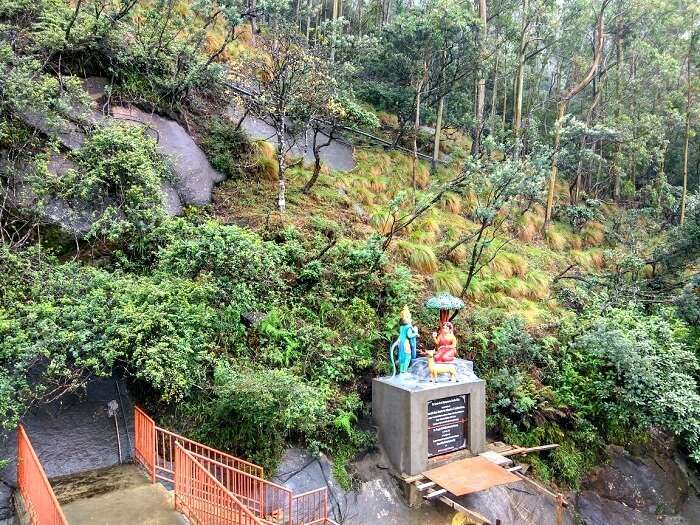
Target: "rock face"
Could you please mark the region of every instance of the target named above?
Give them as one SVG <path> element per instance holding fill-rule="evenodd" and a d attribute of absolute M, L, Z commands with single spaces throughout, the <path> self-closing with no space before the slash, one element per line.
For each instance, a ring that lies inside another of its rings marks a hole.
<path fill-rule="evenodd" d="M 356 165 L 353 154 L 354 148 L 350 143 L 340 138 L 331 141 L 329 145 L 320 150 L 321 161 L 334 171 L 351 171 Z M 248 114 L 243 121 L 241 126 L 254 140 L 265 140 L 276 146 L 275 131 L 274 127 L 257 117 Z M 302 136 L 298 137 L 288 135 L 287 139 L 292 146 L 290 154 L 294 156 L 304 156 L 304 163 L 314 163 L 313 152 L 311 148 L 313 140 L 312 132 L 308 131 L 306 137 Z M 242 115 L 239 109 L 231 106 L 229 113 L 233 119 L 237 119 Z M 328 140 L 328 136 L 320 132 L 317 141 L 321 144 L 325 144 Z M 304 148 L 307 143 L 308 147 Z"/>
<path fill-rule="evenodd" d="M 577 495 L 576 503 L 578 512 L 586 525 L 618 524 L 623 525 L 642 525 L 657 523 L 684 525 L 698 522 L 700 503 L 694 489 L 690 488 L 687 473 L 677 459 L 670 455 L 657 450 L 644 457 L 633 456 L 620 447 L 608 446 L 609 464 L 599 468 L 584 482 L 584 490 Z"/>
<path fill-rule="evenodd" d="M 329 515 L 336 521 L 345 525 L 449 525 L 454 512 L 443 504 L 425 504 L 419 510 L 408 507 L 398 486 L 388 470 L 376 467 L 388 462 L 379 454 L 372 454 L 367 456 L 356 465 L 360 472 L 361 484 L 357 491 L 344 491 L 333 476 L 330 462 L 325 456 L 315 459 L 302 449 L 289 449 L 285 454 L 273 480 L 299 493 L 328 486 L 329 494 Z"/>
<path fill-rule="evenodd" d="M 211 202 L 211 195 L 215 184 L 224 181 L 224 176 L 212 168 L 206 156 L 183 127 L 176 122 L 152 113 L 147 113 L 135 107 L 127 107 L 113 106 L 112 111 L 112 117 L 116 120 L 145 126 L 154 134 L 157 141 L 157 150 L 168 158 L 173 172 L 173 180 L 171 188 L 166 188 L 164 192 L 168 195 L 169 211 L 177 213 L 181 212 L 181 204 L 178 210 L 173 194 L 167 194 L 174 190 L 182 204 L 201 206 Z"/>
<path fill-rule="evenodd" d="M 622 503 L 628 507 L 651 513 L 664 514 L 676 514 L 688 495 L 688 481 L 686 476 L 672 458 L 660 455 L 640 458 L 632 456 L 620 447 L 611 446 L 607 449 L 610 457 L 610 464 L 598 469 L 585 485 L 588 489 L 597 493 L 600 497 Z"/>
<path fill-rule="evenodd" d="M 34 448 L 49 478 L 77 473 L 119 463 L 119 449 L 121 445 L 122 461 L 130 461 L 133 441 L 133 408 L 124 383 L 120 382 L 120 397 L 116 392 L 115 379 L 100 379 L 88 384 L 84 395 L 69 394 L 52 403 L 33 410 L 24 417 L 22 421 Z M 13 512 L 10 503 L 11 493 L 16 484 L 16 439 L 14 433 L 0 444 L 0 458 L 7 458 L 12 460 L 6 468 L 0 471 L 0 524 L 3 519 L 11 520 Z M 109 417 L 107 403 L 114 399 L 120 403 L 117 419 L 119 440 L 117 436 L 114 418 Z"/>
<path fill-rule="evenodd" d="M 556 507 L 553 498 L 544 494 L 527 482 L 521 482 L 499 486 L 483 491 L 463 496 L 460 501 L 464 506 L 477 512 L 484 516 L 494 523 L 498 520 L 503 524 L 526 525 L 534 524 L 541 525 L 557 525 Z M 563 525 L 575 525 L 575 519 L 570 508 L 563 513 Z"/>
<path fill-rule="evenodd" d="M 74 119 L 108 125 L 115 122 L 144 126 L 157 142 L 157 150 L 169 160 L 172 171 L 172 180 L 162 183 L 163 200 L 166 211 L 171 215 L 179 215 L 186 205 L 202 206 L 211 202 L 211 195 L 215 184 L 224 180 L 224 176 L 212 168 L 206 156 L 187 132 L 179 123 L 161 116 L 143 111 L 135 107 L 107 106 L 105 102 L 106 79 L 89 78 L 84 81 L 86 90 L 94 103 L 93 112 L 87 115 L 75 112 Z M 49 197 L 41 213 L 46 222 L 59 225 L 67 232 L 78 237 L 85 235 L 106 206 L 78 209 L 75 205 L 56 197 Z M 40 115 L 28 112 L 24 116 L 25 123 L 43 133 L 57 138 L 68 151 L 79 148 L 85 140 L 85 134 L 77 124 L 67 120 L 59 125 L 50 123 Z M 60 175 L 72 166 L 66 154 L 53 154 L 48 167 L 50 172 Z M 20 179 L 15 193 L 22 196 L 25 205 L 30 205 L 36 198 Z M 109 114 L 104 113 L 110 108 Z"/>
<path fill-rule="evenodd" d="M 412 509 L 407 505 L 398 482 L 392 476 L 387 468 L 388 461 L 381 451 L 367 455 L 354 465 L 361 482 L 357 491 L 344 491 L 333 477 L 331 465 L 325 456 L 315 459 L 301 449 L 291 449 L 286 452 L 273 480 L 290 488 L 298 493 L 328 486 L 333 519 L 344 525 L 449 525 L 456 512 L 441 502 L 425 502 L 419 509 Z M 524 481 L 466 496 L 461 499 L 465 506 L 491 519 L 494 524 L 498 518 L 505 525 L 556 525 L 556 516 L 552 499 L 542 494 Z M 564 517 L 564 525 L 574 525 L 574 517 L 568 510 Z"/>

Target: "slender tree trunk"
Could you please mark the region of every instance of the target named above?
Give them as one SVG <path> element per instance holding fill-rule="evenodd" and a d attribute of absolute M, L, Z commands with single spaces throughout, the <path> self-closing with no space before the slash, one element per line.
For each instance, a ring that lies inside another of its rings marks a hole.
<path fill-rule="evenodd" d="M 507 97 L 508 93 L 508 89 L 507 80 L 506 76 L 504 74 L 503 89 L 503 96 L 502 119 L 502 128 L 505 129 L 506 125 L 506 121 L 508 102 Z"/>
<path fill-rule="evenodd" d="M 286 210 L 286 160 L 285 156 L 286 150 L 286 130 L 283 118 L 280 125 L 279 123 L 276 130 L 278 147 L 277 155 L 278 165 L 278 197 L 277 201 L 278 209 L 283 214 Z"/>
<path fill-rule="evenodd" d="M 357 26 L 356 30 L 358 35 L 362 36 L 362 18 L 363 12 L 362 14 L 364 0 L 358 0 L 357 15 Z"/>
<path fill-rule="evenodd" d="M 305 40 L 307 45 L 309 44 L 310 40 L 311 23 L 312 17 L 313 4 L 313 0 L 307 0 L 306 7 L 307 11 L 306 16 L 306 23 Z"/>
<path fill-rule="evenodd" d="M 527 48 L 527 29 L 529 24 L 528 20 L 529 0 L 523 0 L 522 21 L 520 40 L 518 46 L 517 62 L 518 64 L 515 82 L 514 102 L 514 119 L 513 126 L 515 138 L 514 158 L 518 159 L 520 155 L 522 136 L 522 108 L 524 81 L 525 55 Z"/>
<path fill-rule="evenodd" d="M 545 228 L 547 227 L 547 223 L 551 220 L 552 215 L 558 168 L 556 156 L 557 156 L 559 150 L 561 135 L 561 122 L 565 113 L 567 103 L 565 100 L 561 100 L 558 105 L 557 120 L 555 124 L 554 149 L 553 159 L 551 163 L 550 176 L 548 186 L 545 221 Z"/>
<path fill-rule="evenodd" d="M 335 43 L 336 35 L 336 30 L 335 23 L 338 16 L 339 0 L 332 0 L 333 4 L 332 15 L 332 20 L 331 39 L 330 62 L 334 64 L 335 58 L 336 47 Z"/>
<path fill-rule="evenodd" d="M 416 101 L 415 116 L 413 134 L 413 144 L 412 167 L 412 184 L 414 200 L 415 200 L 416 186 L 417 155 L 417 140 L 420 124 L 420 109 L 421 97 L 422 81 L 418 85 L 416 96 Z"/>
<path fill-rule="evenodd" d="M 417 139 L 420 126 L 420 118 L 421 96 L 423 86 L 427 80 L 428 72 L 428 65 L 425 61 L 423 65 L 424 69 L 424 75 L 418 80 L 416 90 L 416 99 L 415 116 L 413 134 L 413 146 L 412 169 L 412 183 L 414 200 L 415 202 L 416 186 L 416 176 L 418 153 Z"/>
<path fill-rule="evenodd" d="M 251 32 L 251 43 L 254 47 L 256 43 L 257 25 L 257 15 L 256 10 L 257 4 L 257 0 L 250 0 L 250 7 L 253 14 L 250 18 Z"/>
<path fill-rule="evenodd" d="M 476 158 L 480 150 L 481 135 L 483 126 L 486 84 L 485 73 L 482 67 L 479 67 L 480 73 L 477 83 L 477 91 L 475 101 L 475 123 L 472 132 L 471 156 Z M 479 60 L 483 62 L 483 56 L 484 44 L 486 37 L 487 25 L 486 4 L 486 0 L 476 0 L 479 12 L 481 23 L 478 46 L 480 51 L 480 55 Z"/>
<path fill-rule="evenodd" d="M 443 95 L 439 100 L 438 105 L 436 123 L 434 139 L 433 149 L 432 168 L 434 172 L 437 168 L 439 160 L 441 138 L 442 128 L 443 114 L 446 95 Z"/>
<path fill-rule="evenodd" d="M 561 98 L 558 104 L 557 120 L 555 125 L 554 148 L 551 164 L 550 177 L 548 185 L 547 202 L 545 219 L 543 227 L 546 232 L 552 217 L 557 174 L 558 173 L 557 156 L 559 149 L 561 137 L 561 126 L 568 102 L 577 94 L 587 86 L 596 77 L 601 60 L 605 41 L 604 22 L 604 13 L 606 8 L 609 4 L 611 0 L 603 0 L 597 17 L 593 60 L 586 74 L 580 81 L 566 92 Z"/>
<path fill-rule="evenodd" d="M 690 136 L 690 121 L 692 101 L 692 86 L 691 79 L 692 57 L 696 35 L 691 35 L 687 59 L 687 88 L 686 111 L 685 136 L 683 162 L 683 188 L 680 213 L 680 225 L 684 224 L 685 220 L 687 195 L 688 179 L 689 142 Z"/>
<path fill-rule="evenodd" d="M 311 178 L 307 182 L 301 192 L 307 195 L 319 177 L 321 169 L 321 162 L 320 151 L 321 149 L 330 145 L 334 137 L 334 132 L 332 128 L 329 132 L 328 139 L 325 143 L 321 144 L 318 143 L 318 135 L 320 131 L 318 128 L 314 128 L 312 150 L 314 157 L 314 170 Z"/>
<path fill-rule="evenodd" d="M 498 71 L 499 63 L 499 55 L 497 51 L 495 58 L 492 94 L 491 99 L 490 120 L 494 122 L 496 112 L 497 98 Z M 490 125 L 494 125 L 493 123 Z"/>
<path fill-rule="evenodd" d="M 621 36 L 616 40 L 616 52 L 619 72 L 616 83 L 616 93 L 618 101 L 618 105 L 616 109 L 616 120 L 619 121 L 620 109 L 622 102 L 622 79 L 621 79 L 623 68 L 623 48 L 622 50 L 623 40 Z M 621 197 L 621 169 L 617 165 L 614 173 L 613 198 L 616 201 L 620 201 Z M 622 152 L 622 141 L 617 146 L 617 157 L 616 162 L 621 162 Z"/>

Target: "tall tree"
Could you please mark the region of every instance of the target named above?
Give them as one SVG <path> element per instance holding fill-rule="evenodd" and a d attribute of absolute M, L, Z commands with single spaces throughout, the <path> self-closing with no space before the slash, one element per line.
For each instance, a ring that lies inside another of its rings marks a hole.
<path fill-rule="evenodd" d="M 683 159 L 683 186 L 679 221 L 681 225 L 685 222 L 686 206 L 688 186 L 688 164 L 689 148 L 691 128 L 690 124 L 691 120 L 691 112 L 693 100 L 692 85 L 693 87 L 691 74 L 693 61 L 698 33 L 694 32 L 689 39 L 688 51 L 686 59 L 687 85 L 686 106 Z"/>
<path fill-rule="evenodd" d="M 594 35 L 594 46 L 593 59 L 585 75 L 561 96 L 557 106 L 557 115 L 555 124 L 554 141 L 554 152 L 551 163 L 551 167 L 547 193 L 546 210 L 545 215 L 544 228 L 547 228 L 551 219 L 552 215 L 558 168 L 557 157 L 559 150 L 561 138 L 561 127 L 567 106 L 571 99 L 587 87 L 594 78 L 600 65 L 604 50 L 605 40 L 605 22 L 604 24 L 605 11 L 611 0 L 603 0 L 597 13 Z"/>
<path fill-rule="evenodd" d="M 480 52 L 480 61 L 482 65 L 479 69 L 479 77 L 477 81 L 477 89 L 474 108 L 474 125 L 472 131 L 472 138 L 471 153 L 474 158 L 478 155 L 480 148 L 481 138 L 484 122 L 484 111 L 486 90 L 485 67 L 483 67 L 485 42 L 488 33 L 487 28 L 487 9 L 486 0 L 476 0 L 480 20 L 481 24 L 479 28 L 477 49 L 478 48 Z"/>

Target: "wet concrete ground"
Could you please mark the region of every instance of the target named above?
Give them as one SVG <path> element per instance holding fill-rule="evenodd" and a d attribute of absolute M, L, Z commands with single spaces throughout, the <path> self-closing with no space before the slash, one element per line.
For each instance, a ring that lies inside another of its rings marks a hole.
<path fill-rule="evenodd" d="M 136 465 L 123 465 L 109 470 L 105 479 L 110 483 L 119 482 L 119 487 L 112 486 L 113 490 L 102 494 L 76 500 L 61 506 L 70 525 L 186 525 L 186 520 L 174 509 L 172 495 L 159 483 L 153 484 Z M 99 485 L 100 481 L 92 479 L 93 483 Z M 81 480 L 76 480 L 78 486 L 82 486 Z M 64 490 L 70 490 L 68 485 Z M 68 495 L 64 491 L 63 496 Z"/>

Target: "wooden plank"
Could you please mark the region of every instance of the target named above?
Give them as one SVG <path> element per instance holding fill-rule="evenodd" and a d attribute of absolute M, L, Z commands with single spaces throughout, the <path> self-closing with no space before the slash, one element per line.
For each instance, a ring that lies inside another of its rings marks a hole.
<path fill-rule="evenodd" d="M 478 525 L 491 525 L 491 522 L 487 518 L 480 514 L 472 510 L 467 508 L 460 504 L 452 500 L 448 497 L 443 496 L 439 499 L 441 501 L 449 506 L 454 509 L 465 514 L 470 520 L 474 522 Z"/>
<path fill-rule="evenodd" d="M 500 441 L 488 443 L 487 448 L 490 450 L 498 453 L 502 453 L 504 451 L 511 450 L 516 447 L 511 446 L 513 445 L 506 444 Z"/>
<path fill-rule="evenodd" d="M 436 485 L 435 482 L 430 481 L 430 482 L 423 483 L 421 484 L 417 483 L 416 486 L 416 488 L 420 491 L 422 491 L 426 489 Z"/>
<path fill-rule="evenodd" d="M 509 472 L 523 471 L 522 470 L 522 465 L 519 465 L 505 469 Z"/>
<path fill-rule="evenodd" d="M 436 497 L 441 495 L 447 493 L 447 489 L 439 489 L 424 496 L 425 499 L 428 499 Z"/>
<path fill-rule="evenodd" d="M 487 451 L 478 455 L 488 460 L 497 465 L 502 466 L 509 465 L 513 464 L 513 460 L 502 455 L 494 451 Z"/>
<path fill-rule="evenodd" d="M 403 481 L 410 484 L 425 478 L 426 477 L 422 474 L 418 474 L 420 475 L 416 475 L 408 477 L 402 477 Z"/>
<path fill-rule="evenodd" d="M 546 445 L 532 447 L 517 447 L 511 450 L 506 451 L 499 453 L 504 456 L 509 456 L 541 451 L 548 450 L 559 447 L 559 444 L 550 444 Z"/>
<path fill-rule="evenodd" d="M 518 477 L 486 459 L 482 457 L 473 457 L 458 461 L 427 471 L 423 473 L 426 477 L 456 496 L 459 496 L 518 481 Z"/>
<path fill-rule="evenodd" d="M 537 482 L 527 476 L 518 472 L 513 472 L 517 477 L 531 484 L 546 494 L 552 497 L 552 498 L 557 499 L 558 495 L 552 492 Z"/>

